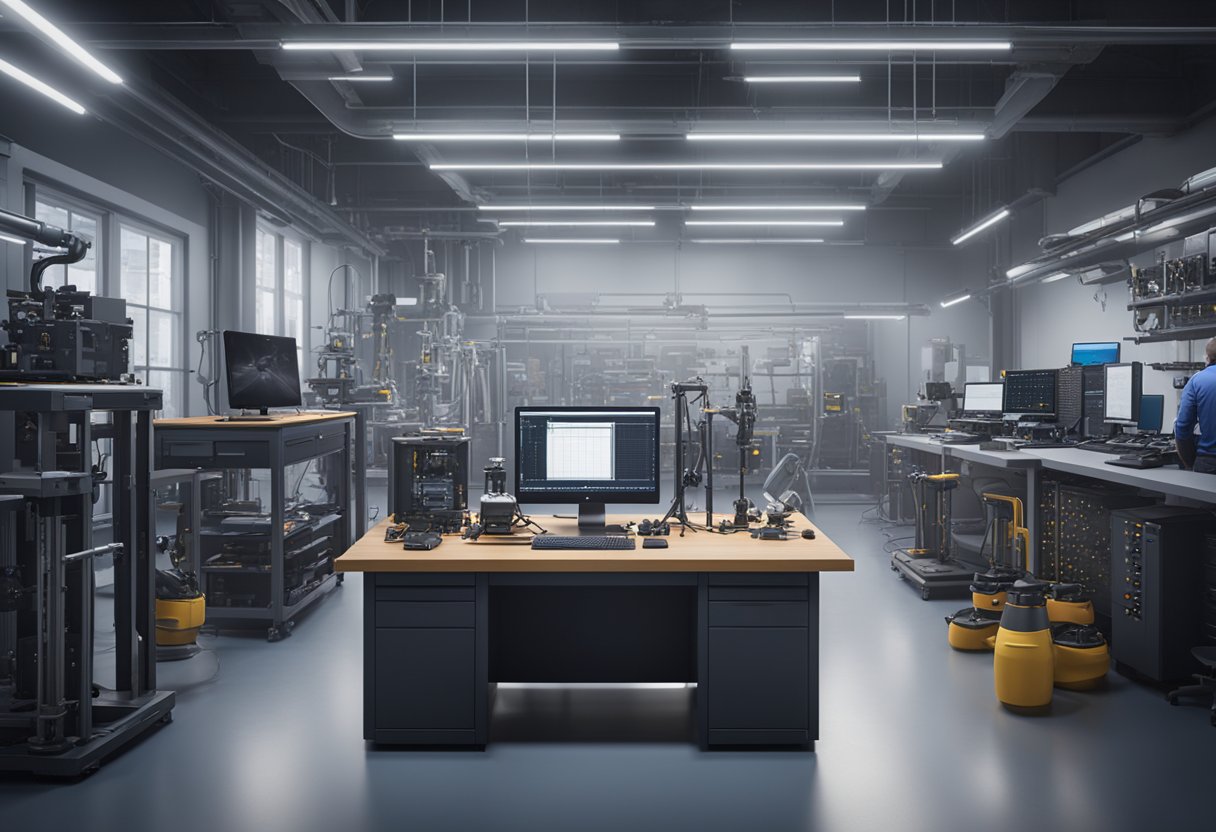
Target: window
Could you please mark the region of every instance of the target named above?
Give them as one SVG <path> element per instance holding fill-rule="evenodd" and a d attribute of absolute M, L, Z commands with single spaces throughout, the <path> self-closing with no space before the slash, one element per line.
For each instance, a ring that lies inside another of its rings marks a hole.
<path fill-rule="evenodd" d="M 181 270 L 179 245 L 169 239 L 124 223 L 120 225 L 119 240 L 120 295 L 127 300 L 127 312 L 133 323 L 131 370 L 149 386 L 161 388 L 164 393 L 164 416 L 171 417 L 180 415 L 186 379 L 182 358 Z"/>
<path fill-rule="evenodd" d="M 303 243 L 262 228 L 257 228 L 255 245 L 255 329 L 261 333 L 296 338 L 299 367 L 304 369 L 303 357 L 306 346 L 307 326 L 305 314 L 305 248 Z"/>
<path fill-rule="evenodd" d="M 81 209 L 62 199 L 39 197 L 35 202 L 35 218 L 56 227 L 75 232 L 91 240 L 93 244 L 84 259 L 76 263 L 65 265 L 54 265 L 43 273 L 43 285 L 57 288 L 71 284 L 81 290 L 96 294 L 98 290 L 98 267 L 102 245 L 98 232 L 101 222 L 100 214 Z"/>

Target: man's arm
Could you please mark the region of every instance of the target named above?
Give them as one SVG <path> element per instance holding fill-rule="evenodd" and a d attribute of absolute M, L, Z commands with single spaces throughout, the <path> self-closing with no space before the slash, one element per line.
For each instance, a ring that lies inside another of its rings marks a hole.
<path fill-rule="evenodd" d="M 1184 388 L 1181 398 L 1174 428 L 1176 444 L 1180 460 L 1184 468 L 1190 469 L 1194 466 L 1196 455 L 1196 448 L 1194 438 L 1194 434 L 1197 418 L 1196 400 L 1193 377 Z"/>

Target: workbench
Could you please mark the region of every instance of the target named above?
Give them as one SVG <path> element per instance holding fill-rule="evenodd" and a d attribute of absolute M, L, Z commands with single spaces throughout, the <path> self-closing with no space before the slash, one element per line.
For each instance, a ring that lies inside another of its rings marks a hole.
<path fill-rule="evenodd" d="M 213 471 L 239 471 L 249 469 L 267 469 L 270 484 L 269 515 L 270 544 L 269 597 L 268 605 L 216 606 L 208 595 L 207 623 L 232 625 L 237 622 L 269 622 L 267 637 L 273 641 L 290 634 L 296 616 L 334 587 L 340 578 L 331 572 L 301 597 L 288 599 L 285 584 L 286 499 L 285 468 L 292 465 L 339 453 L 337 495 L 338 510 L 335 515 L 315 519 L 318 525 L 335 524 L 336 555 L 346 550 L 365 525 L 365 460 L 355 412 L 325 411 L 281 415 L 266 421 L 230 420 L 215 416 L 155 420 L 155 463 L 157 468 L 192 468 Z"/>
<path fill-rule="evenodd" d="M 383 539 L 387 520 L 376 526 L 335 563 L 339 572 L 364 572 L 364 739 L 383 745 L 485 747 L 496 683 L 664 682 L 696 684 L 696 732 L 701 747 L 781 745 L 812 749 L 818 736 L 819 572 L 853 571 L 854 561 L 818 529 L 814 541 L 801 538 L 800 531 L 814 526 L 796 514 L 790 540 L 762 542 L 744 533 L 726 535 L 705 531 L 665 536 L 670 548 L 622 550 L 532 550 L 527 535 L 469 541 L 450 535 L 433 551 L 408 551 Z M 575 519 L 532 516 L 550 534 L 577 535 Z M 615 516 L 607 522 L 620 524 L 636 518 Z"/>

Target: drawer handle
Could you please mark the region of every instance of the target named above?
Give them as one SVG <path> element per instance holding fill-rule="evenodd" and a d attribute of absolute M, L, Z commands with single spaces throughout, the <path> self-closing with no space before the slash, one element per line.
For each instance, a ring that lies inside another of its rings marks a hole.
<path fill-rule="evenodd" d="M 234 457 L 246 456 L 245 452 L 241 451 L 220 451 L 215 455 L 223 457 L 225 456 Z"/>

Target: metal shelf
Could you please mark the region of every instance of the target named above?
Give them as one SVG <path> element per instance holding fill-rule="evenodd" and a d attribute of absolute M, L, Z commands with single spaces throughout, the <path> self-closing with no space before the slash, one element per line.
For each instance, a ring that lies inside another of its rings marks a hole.
<path fill-rule="evenodd" d="M 1135 337 L 1133 341 L 1137 344 L 1199 339 L 1205 337 L 1216 336 L 1216 322 L 1212 323 L 1168 329 Z"/>
<path fill-rule="evenodd" d="M 1216 286 L 1187 293 L 1178 293 L 1131 301 L 1127 306 L 1128 311 L 1146 307 L 1177 302 L 1200 302 L 1208 300 L 1216 300 Z"/>

